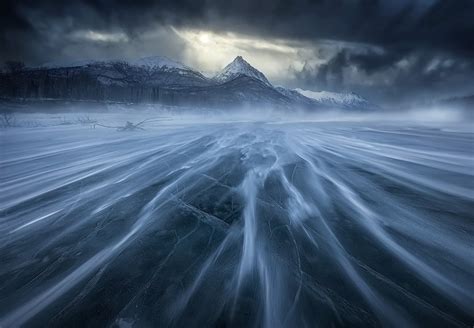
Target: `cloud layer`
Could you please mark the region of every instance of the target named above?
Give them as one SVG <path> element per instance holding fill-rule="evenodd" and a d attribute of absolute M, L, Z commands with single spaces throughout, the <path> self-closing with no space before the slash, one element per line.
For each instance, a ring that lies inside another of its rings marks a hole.
<path fill-rule="evenodd" d="M 20 59 L 31 65 L 52 61 L 62 61 L 95 58 L 124 58 L 161 54 L 180 60 L 203 71 L 214 72 L 237 55 L 242 55 L 269 76 L 274 83 L 310 89 L 353 90 L 372 98 L 391 102 L 474 93 L 474 1 L 468 0 L 361 0 L 279 1 L 271 0 L 255 1 L 247 0 L 233 1 L 199 0 L 172 1 L 86 0 L 70 2 L 46 0 L 42 1 L 7 1 L 1 3 L 1 32 L 0 36 L 1 60 Z"/>

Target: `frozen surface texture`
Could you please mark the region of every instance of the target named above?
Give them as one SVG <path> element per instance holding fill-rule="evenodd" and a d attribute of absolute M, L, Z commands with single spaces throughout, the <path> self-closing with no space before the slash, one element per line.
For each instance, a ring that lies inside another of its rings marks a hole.
<path fill-rule="evenodd" d="M 74 126 L 5 129 L 1 131 L 0 192 L 0 326 L 55 327 L 91 326 L 144 327 L 204 327 L 208 326 L 267 327 L 395 326 L 456 327 L 470 326 L 474 321 L 474 256 L 473 133 L 453 129 L 369 123 L 216 123 L 188 124 L 168 121 L 134 133 Z"/>

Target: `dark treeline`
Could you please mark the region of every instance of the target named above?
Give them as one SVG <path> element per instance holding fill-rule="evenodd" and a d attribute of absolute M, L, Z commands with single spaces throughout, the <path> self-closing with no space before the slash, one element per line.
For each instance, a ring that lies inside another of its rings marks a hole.
<path fill-rule="evenodd" d="M 144 85 L 130 85 L 108 84 L 102 83 L 95 77 L 83 72 L 70 71 L 63 75 L 57 75 L 50 70 L 38 70 L 16 73 L 6 73 L 1 75 L 0 94 L 4 97 L 34 99 L 92 100 L 99 101 L 138 102 L 173 102 L 173 93 L 171 89 L 167 91 L 163 88 Z"/>
<path fill-rule="evenodd" d="M 95 76 L 83 70 L 74 69 L 48 70 L 39 69 L 37 70 L 27 70 L 2 73 L 0 79 L 0 96 L 9 98 L 46 99 L 85 100 L 142 103 L 152 103 L 177 104 L 178 100 L 183 98 L 184 94 L 179 89 L 148 85 L 139 81 L 123 83 L 105 83 L 100 81 L 100 76 Z"/>

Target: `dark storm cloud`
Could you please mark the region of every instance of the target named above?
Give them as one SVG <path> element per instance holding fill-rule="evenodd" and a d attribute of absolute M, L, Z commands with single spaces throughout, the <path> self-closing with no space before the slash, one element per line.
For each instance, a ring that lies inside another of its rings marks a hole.
<path fill-rule="evenodd" d="M 395 88 L 401 92 L 408 92 L 404 86 L 396 84 L 404 77 L 421 87 L 444 81 L 461 80 L 462 70 L 467 71 L 463 79 L 472 84 L 472 77 L 466 74 L 472 73 L 474 53 L 474 0 L 323 0 L 315 1 L 241 0 L 237 1 L 193 0 L 138 1 L 122 0 L 42 1 L 8 0 L 1 3 L 2 13 L 0 42 L 2 59 L 17 58 L 32 64 L 76 56 L 89 57 L 109 57 L 120 52 L 130 56 L 153 51 L 179 59 L 184 46 L 171 33 L 167 33 L 168 26 L 235 32 L 263 38 L 269 37 L 309 43 L 316 46 L 323 40 L 375 47 L 381 51 L 358 51 L 354 48 L 338 49 L 327 62 L 317 67 L 306 65 L 301 71 L 293 71 L 295 77 L 310 87 L 313 80 L 314 86 L 325 87 L 349 86 L 369 91 L 366 81 L 347 80 L 347 68 L 351 67 L 366 79 L 377 80 L 384 71 Z M 99 39 L 87 38 L 86 31 L 96 31 L 104 34 Z M 438 59 L 444 64 L 432 65 L 428 73 L 425 68 Z M 144 35 L 155 34 L 148 45 Z M 411 67 L 408 71 L 399 66 L 405 62 Z"/>
<path fill-rule="evenodd" d="M 305 65 L 302 69 L 292 71 L 296 79 L 303 88 L 313 88 L 334 91 L 354 91 L 366 95 L 370 95 L 373 99 L 395 103 L 405 102 L 415 99 L 428 102 L 434 98 L 442 98 L 470 94 L 474 93 L 474 61 L 467 57 L 456 57 L 449 54 L 422 50 L 416 50 L 411 52 L 395 51 L 380 53 L 371 52 L 364 54 L 353 54 L 347 50 L 342 50 L 332 57 L 328 62 L 318 66 Z"/>
<path fill-rule="evenodd" d="M 322 38 L 391 46 L 407 47 L 414 46 L 440 48 L 466 54 L 474 54 L 474 0 L 391 0 L 362 0 L 278 1 L 272 0 L 254 1 L 250 0 L 228 1 L 207 0 L 183 1 L 170 0 L 158 1 L 95 0 L 71 1 L 21 1 L 5 2 L 2 9 L 3 14 L 2 27 L 17 27 L 35 29 L 28 23 L 31 13 L 38 13 L 35 19 L 61 21 L 68 20 L 69 28 L 87 27 L 96 29 L 121 28 L 133 34 L 147 29 L 156 22 L 169 24 L 237 30 L 253 34 L 270 35 L 287 38 L 308 39 Z"/>

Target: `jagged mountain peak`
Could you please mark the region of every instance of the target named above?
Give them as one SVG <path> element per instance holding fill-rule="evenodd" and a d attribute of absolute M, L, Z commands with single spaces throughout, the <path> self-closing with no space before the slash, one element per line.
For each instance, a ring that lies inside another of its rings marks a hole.
<path fill-rule="evenodd" d="M 261 72 L 248 63 L 242 56 L 238 56 L 230 63 L 219 73 L 215 76 L 214 80 L 220 83 L 223 83 L 236 78 L 237 77 L 242 75 L 250 77 L 259 80 L 269 86 L 273 86 L 271 84 L 262 72 Z"/>
<path fill-rule="evenodd" d="M 0 95 L 18 97 L 11 90 L 24 90 L 21 96 L 26 97 L 76 99 L 126 101 L 138 102 L 189 103 L 213 106 L 214 104 L 265 103 L 287 108 L 318 109 L 330 109 L 334 108 L 355 110 L 378 109 L 376 105 L 354 93 L 342 93 L 273 87 L 264 74 L 252 66 L 241 56 L 237 56 L 218 74 L 213 78 L 206 77 L 199 72 L 167 57 L 161 56 L 150 56 L 137 59 L 90 60 L 60 65 L 58 64 L 24 70 L 21 74 L 13 73 L 18 75 L 14 80 L 18 87 L 2 90 L 0 84 Z M 44 79 L 43 75 L 53 74 L 55 79 Z"/>
<path fill-rule="evenodd" d="M 233 61 L 227 65 L 224 69 L 256 69 L 250 65 L 243 57 L 239 55 L 240 56 L 235 57 Z"/>

